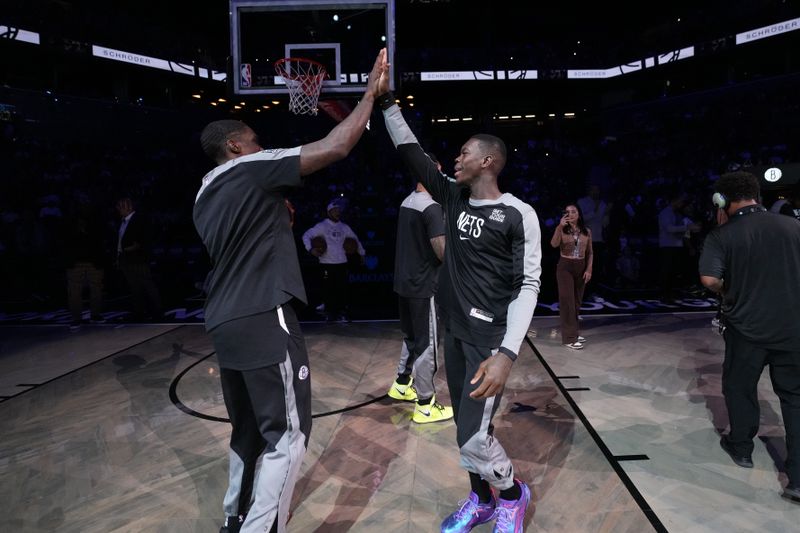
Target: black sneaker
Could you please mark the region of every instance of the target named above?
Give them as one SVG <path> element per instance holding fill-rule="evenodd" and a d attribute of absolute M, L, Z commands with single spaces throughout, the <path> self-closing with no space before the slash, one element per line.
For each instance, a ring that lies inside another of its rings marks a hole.
<path fill-rule="evenodd" d="M 789 483 L 785 488 L 782 496 L 787 499 L 795 503 L 800 504 L 800 485 Z"/>
<path fill-rule="evenodd" d="M 753 468 L 752 456 L 737 455 L 733 449 L 727 441 L 726 437 L 723 436 L 720 441 L 720 445 L 723 450 L 728 454 L 735 464 L 741 467 L 746 468 Z"/>
<path fill-rule="evenodd" d="M 245 519 L 245 516 L 241 515 L 237 516 L 226 516 L 225 521 L 223 525 L 220 529 L 219 533 L 239 533 L 240 530 Z"/>

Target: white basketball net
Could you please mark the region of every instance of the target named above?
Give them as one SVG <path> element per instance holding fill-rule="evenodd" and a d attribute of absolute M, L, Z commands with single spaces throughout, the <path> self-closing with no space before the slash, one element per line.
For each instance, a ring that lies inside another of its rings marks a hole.
<path fill-rule="evenodd" d="M 276 74 L 282 77 L 289 93 L 289 109 L 295 114 L 317 115 L 317 106 L 322 84 L 327 74 L 325 67 L 319 63 L 311 60 L 298 58 L 286 58 L 275 62 L 275 68 Z"/>

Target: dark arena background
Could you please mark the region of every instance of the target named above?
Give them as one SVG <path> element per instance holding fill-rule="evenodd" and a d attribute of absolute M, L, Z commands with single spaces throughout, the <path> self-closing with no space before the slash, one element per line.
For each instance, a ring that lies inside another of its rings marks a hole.
<path fill-rule="evenodd" d="M 193 226 L 192 210 L 202 177 L 215 166 L 200 149 L 200 131 L 214 119 L 242 119 L 257 132 L 264 147 L 293 147 L 321 139 L 356 105 L 375 55 L 385 45 L 389 49 L 393 92 L 424 149 L 436 155 L 450 176 L 463 142 L 475 133 L 492 133 L 506 141 L 509 157 L 499 187 L 534 206 L 543 234 L 541 291 L 531 328 L 496 422 L 498 434 L 525 436 L 509 453 L 530 482 L 536 507 L 525 523 L 529 531 L 789 531 L 797 528 L 798 507 L 778 497 L 784 451 L 778 401 L 763 382 L 762 431 L 753 474 L 735 472 L 716 445 L 727 418 L 719 386 L 724 343 L 710 329 L 718 301 L 698 283 L 697 264 L 705 236 L 716 224 L 711 198 L 714 180 L 730 170 L 749 170 L 760 178 L 763 206 L 800 219 L 800 3 L 790 0 L 681 2 L 480 2 L 445 0 L 247 2 L 10 0 L 0 6 L 0 306 L 0 464 L 2 468 L 0 531 L 215 531 L 221 525 L 228 433 L 213 347 L 202 326 L 209 257 Z M 401 338 L 393 279 L 398 207 L 415 185 L 392 144 L 378 111 L 350 156 L 306 178 L 304 187 L 287 194 L 295 210 L 293 228 L 309 304 L 298 311 L 315 369 L 315 430 L 293 504 L 290 532 L 434 531 L 467 489 L 457 463 L 454 425 L 414 428 L 407 413 L 384 397 L 393 378 Z M 581 306 L 581 330 L 594 342 L 580 353 L 565 353 L 558 339 L 558 295 L 555 275 L 559 252 L 548 244 L 566 206 L 588 196 L 604 205 L 594 273 Z M 367 252 L 364 259 L 350 255 L 345 320 L 325 313 L 319 262 L 303 247 L 302 234 L 325 217 L 333 200 Z M 120 198 L 128 198 L 149 223 L 146 239 L 149 265 L 161 304 L 160 312 L 135 317 L 129 287 L 116 264 Z M 273 64 L 288 54 L 316 59 L 328 69 L 317 116 L 294 115 Z M 89 292 L 81 293 L 82 315 L 78 324 L 69 312 L 67 270 L 75 252 L 74 233 L 79 224 L 90 225 L 95 263 L 103 273 L 101 313 L 91 315 Z M 659 249 L 659 214 L 677 199 L 690 224 L 678 260 L 665 264 Z M 436 385 L 447 399 L 441 370 Z"/>

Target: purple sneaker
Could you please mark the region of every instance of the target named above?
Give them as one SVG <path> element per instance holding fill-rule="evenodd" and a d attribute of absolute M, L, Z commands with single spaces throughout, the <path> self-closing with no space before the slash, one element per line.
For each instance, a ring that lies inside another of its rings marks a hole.
<path fill-rule="evenodd" d="M 506 500 L 498 498 L 496 510 L 496 521 L 493 533 L 524 533 L 524 519 L 527 507 L 531 498 L 531 494 L 530 490 L 526 484 L 519 480 L 514 481 L 519 484 L 521 491 L 521 497 L 517 500 Z"/>
<path fill-rule="evenodd" d="M 441 533 L 463 533 L 468 532 L 478 525 L 489 521 L 493 519 L 495 514 L 496 502 L 493 496 L 489 503 L 480 503 L 476 493 L 471 492 L 468 498 L 459 503 L 460 508 L 450 515 L 442 522 L 441 529 Z"/>

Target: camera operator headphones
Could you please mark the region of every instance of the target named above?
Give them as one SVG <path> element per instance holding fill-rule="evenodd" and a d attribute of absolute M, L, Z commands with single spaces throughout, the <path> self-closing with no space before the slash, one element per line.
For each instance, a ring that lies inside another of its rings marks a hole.
<path fill-rule="evenodd" d="M 728 202 L 727 198 L 723 194 L 719 192 L 715 192 L 712 197 L 712 201 L 713 205 L 719 209 L 724 209 L 728 206 Z"/>
<path fill-rule="evenodd" d="M 723 209 L 724 210 L 728 207 L 730 203 L 724 194 L 719 192 L 715 192 L 712 197 L 712 201 L 713 205 L 719 209 Z M 741 210 L 736 214 L 742 215 L 751 213 L 756 212 L 762 212 L 767 210 L 759 205 L 755 205 L 750 207 L 750 209 L 745 210 Z"/>

